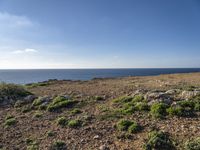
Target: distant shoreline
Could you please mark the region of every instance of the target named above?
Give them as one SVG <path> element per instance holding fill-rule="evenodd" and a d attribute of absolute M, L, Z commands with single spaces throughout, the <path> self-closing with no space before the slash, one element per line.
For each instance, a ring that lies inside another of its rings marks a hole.
<path fill-rule="evenodd" d="M 124 68 L 122 69 L 44 69 L 34 70 L 36 69 L 24 70 L 0 70 L 0 82 L 12 83 L 21 84 L 25 84 L 42 82 L 54 79 L 61 80 L 67 80 L 78 81 L 76 80 L 85 81 L 97 79 L 103 79 L 116 78 L 142 76 L 154 76 L 166 74 L 172 74 L 189 73 L 193 73 L 200 72 L 200 68 L 159 68 L 151 68 L 145 69 L 141 68 L 129 69 Z"/>

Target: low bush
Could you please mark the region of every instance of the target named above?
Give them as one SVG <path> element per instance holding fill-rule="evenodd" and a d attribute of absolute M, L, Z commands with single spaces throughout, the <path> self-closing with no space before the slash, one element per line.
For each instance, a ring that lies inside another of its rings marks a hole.
<path fill-rule="evenodd" d="M 172 106 L 170 107 L 166 110 L 169 115 L 172 116 L 184 116 L 184 109 L 180 106 L 178 106 L 174 107 Z"/>
<path fill-rule="evenodd" d="M 51 102 L 47 108 L 47 110 L 51 112 L 56 111 L 62 108 L 71 106 L 72 105 L 78 102 L 76 101 L 67 99 L 67 98 L 60 96 L 59 96 L 55 98 L 52 103 Z"/>
<path fill-rule="evenodd" d="M 48 136 L 46 137 L 53 137 L 55 134 L 56 133 L 52 131 L 48 131 L 46 135 Z"/>
<path fill-rule="evenodd" d="M 34 115 L 34 118 L 41 118 L 43 115 L 44 114 L 40 112 L 36 112 Z"/>
<path fill-rule="evenodd" d="M 69 120 L 68 124 L 67 125 L 72 128 L 76 128 L 81 126 L 82 124 L 80 120 Z"/>
<path fill-rule="evenodd" d="M 83 112 L 79 109 L 77 108 L 76 108 L 74 109 L 71 111 L 70 110 L 71 114 L 79 114 Z"/>
<path fill-rule="evenodd" d="M 12 126 L 16 124 L 17 123 L 16 119 L 12 116 L 7 116 L 4 124 L 6 127 Z"/>
<path fill-rule="evenodd" d="M 141 126 L 135 122 L 133 122 L 133 124 L 129 126 L 128 131 L 130 133 L 135 133 L 140 131 L 141 130 Z"/>
<path fill-rule="evenodd" d="M 57 120 L 57 124 L 63 127 L 67 125 L 68 121 L 65 117 L 59 117 Z"/>
<path fill-rule="evenodd" d="M 50 148 L 50 150 L 67 150 L 67 146 L 65 142 L 61 141 L 55 141 Z"/>
<path fill-rule="evenodd" d="M 137 102 L 135 105 L 135 109 L 139 111 L 149 111 L 150 107 L 149 106 L 146 102 Z"/>
<path fill-rule="evenodd" d="M 175 148 L 172 141 L 169 137 L 169 135 L 161 131 L 153 131 L 149 133 L 147 141 L 145 145 L 144 144 L 144 149 L 147 150 L 175 150 Z"/>
<path fill-rule="evenodd" d="M 129 96 L 123 96 L 119 97 L 113 100 L 114 103 L 124 103 L 131 102 L 133 98 Z"/>
<path fill-rule="evenodd" d="M 150 112 L 153 117 L 158 118 L 162 118 L 167 114 L 166 110 L 168 107 L 169 106 L 163 103 L 156 103 L 151 106 L 151 111 Z"/>
<path fill-rule="evenodd" d="M 23 86 L 18 85 L 14 84 L 0 83 L 0 105 L 3 104 L 13 104 L 20 98 L 22 98 L 28 95 L 31 95 L 31 93 L 26 90 L 25 89 Z"/>
<path fill-rule="evenodd" d="M 178 104 L 179 105 L 184 108 L 190 108 L 192 111 L 194 109 L 195 103 L 194 101 L 190 100 L 185 100 L 183 101 L 179 101 Z"/>
<path fill-rule="evenodd" d="M 134 121 L 126 120 L 123 119 L 119 121 L 116 125 L 117 129 L 120 131 L 128 131 L 130 133 L 135 133 L 141 130 L 141 126 L 135 122 Z"/>
<path fill-rule="evenodd" d="M 141 102 L 145 101 L 144 97 L 141 95 L 137 95 L 133 97 L 135 98 L 132 99 L 132 102 Z"/>
<path fill-rule="evenodd" d="M 184 148 L 186 149 L 184 150 L 200 150 L 200 137 L 196 138 L 192 140 L 188 140 L 185 144 Z"/>

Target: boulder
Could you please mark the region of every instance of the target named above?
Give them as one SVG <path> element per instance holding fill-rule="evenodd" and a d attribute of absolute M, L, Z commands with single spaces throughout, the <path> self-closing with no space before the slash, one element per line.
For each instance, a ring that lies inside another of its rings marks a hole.
<path fill-rule="evenodd" d="M 184 91 L 186 90 L 182 91 L 179 95 L 179 98 L 182 99 L 186 99 L 187 100 L 192 98 L 198 95 L 200 95 L 200 91 L 199 90 L 189 91 Z"/>
<path fill-rule="evenodd" d="M 164 92 L 154 91 L 156 92 L 147 92 L 144 97 L 148 102 L 148 104 L 159 103 L 157 102 L 162 102 L 166 104 L 171 104 L 173 102 L 173 98 L 168 94 Z"/>

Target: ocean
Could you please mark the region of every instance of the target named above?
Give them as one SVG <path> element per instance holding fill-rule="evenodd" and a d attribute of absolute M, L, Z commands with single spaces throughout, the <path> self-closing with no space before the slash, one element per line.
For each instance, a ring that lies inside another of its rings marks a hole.
<path fill-rule="evenodd" d="M 37 82 L 46 81 L 50 79 L 67 80 L 89 80 L 95 78 L 112 78 L 116 77 L 137 76 L 146 76 L 155 75 L 166 74 L 181 73 L 200 72 L 200 68 L 164 68 L 155 68 L 157 69 L 150 68 L 152 69 L 38 69 L 18 70 L 0 70 L 0 82 L 13 83 L 20 84 L 24 84 Z"/>

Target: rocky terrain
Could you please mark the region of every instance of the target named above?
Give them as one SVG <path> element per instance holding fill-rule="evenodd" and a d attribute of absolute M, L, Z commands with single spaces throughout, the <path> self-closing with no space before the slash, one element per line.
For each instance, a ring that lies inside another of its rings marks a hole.
<path fill-rule="evenodd" d="M 142 77 L 131 77 L 107 79 L 94 79 L 89 81 L 51 80 L 44 82 L 30 84 L 23 86 L 2 83 L 0 86 L 0 149 L 5 150 L 96 150 L 176 150 L 200 150 L 200 73 L 189 73 L 187 74 L 177 74 Z"/>

